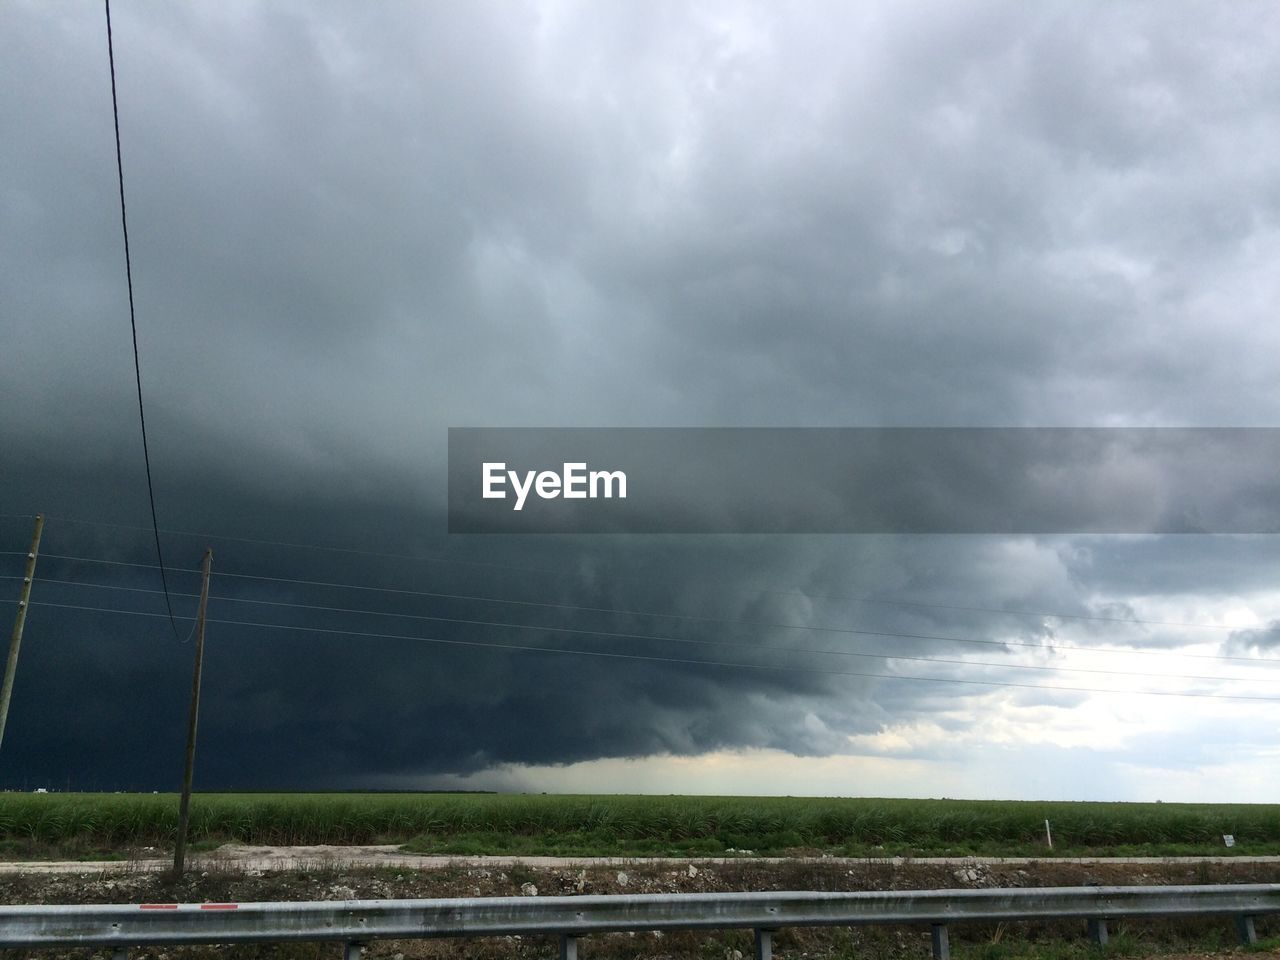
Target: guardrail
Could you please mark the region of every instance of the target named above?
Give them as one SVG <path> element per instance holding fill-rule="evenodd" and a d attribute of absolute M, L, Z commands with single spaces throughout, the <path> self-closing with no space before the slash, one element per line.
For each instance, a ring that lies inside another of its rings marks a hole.
<path fill-rule="evenodd" d="M 753 928 L 756 960 L 771 960 L 773 933 L 782 927 L 930 924 L 934 958 L 949 960 L 948 923 L 1076 918 L 1086 920 L 1093 941 L 1106 943 L 1108 920 L 1135 917 L 1234 916 L 1242 943 L 1256 942 L 1254 917 L 1280 912 L 1280 884 L 1145 887 L 1093 887 L 904 891 L 739 893 L 257 903 L 0 906 L 0 948 L 109 947 L 119 960 L 134 946 L 297 941 L 343 941 L 347 960 L 358 960 L 363 944 L 383 939 L 464 938 L 518 934 L 558 936 L 561 960 L 576 960 L 579 936 L 606 932 Z"/>

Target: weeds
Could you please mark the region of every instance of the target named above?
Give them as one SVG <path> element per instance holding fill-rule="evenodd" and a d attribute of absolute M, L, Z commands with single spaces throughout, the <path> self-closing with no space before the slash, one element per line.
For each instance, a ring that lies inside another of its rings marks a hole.
<path fill-rule="evenodd" d="M 205 850 L 227 840 L 253 844 L 357 844 L 408 841 L 413 851 L 463 855 L 490 853 L 582 856 L 600 854 L 630 856 L 756 854 L 780 854 L 803 850 L 866 857 L 939 855 L 984 856 L 1044 854 L 1043 820 L 1052 821 L 1057 854 L 1158 855 L 1280 853 L 1280 805 L 1143 804 L 871 799 L 393 794 L 202 794 L 192 799 L 192 849 Z M 93 850 L 171 846 L 176 828 L 177 799 L 170 795 L 86 794 L 0 794 L 0 857 L 12 859 L 41 850 L 63 850 L 78 856 Z M 1222 846 L 1221 834 L 1235 834 L 1234 848 Z"/>

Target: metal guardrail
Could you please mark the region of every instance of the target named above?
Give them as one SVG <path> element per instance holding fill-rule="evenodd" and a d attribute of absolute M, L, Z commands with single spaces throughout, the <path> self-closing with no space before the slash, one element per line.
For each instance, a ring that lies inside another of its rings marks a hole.
<path fill-rule="evenodd" d="M 770 960 L 773 932 L 783 927 L 924 924 L 931 925 L 934 957 L 949 958 L 948 923 L 1073 918 L 1086 919 L 1094 942 L 1107 942 L 1107 920 L 1134 917 L 1235 916 L 1241 941 L 1255 943 L 1254 916 L 1280 913 L 1280 884 L 1144 887 L 1091 887 L 905 891 L 688 894 L 258 903 L 0 906 L 0 948 L 110 947 L 119 959 L 132 946 L 297 941 L 344 941 L 348 960 L 357 960 L 362 944 L 383 939 L 463 938 L 517 934 L 558 936 L 563 960 L 576 960 L 579 936 L 606 932 L 754 928 L 757 960 Z"/>

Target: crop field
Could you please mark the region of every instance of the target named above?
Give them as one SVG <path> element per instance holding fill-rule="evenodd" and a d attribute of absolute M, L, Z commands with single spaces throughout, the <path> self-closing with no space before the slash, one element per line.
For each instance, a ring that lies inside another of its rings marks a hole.
<path fill-rule="evenodd" d="M 818 853 L 855 856 L 994 855 L 1139 855 L 1280 854 L 1280 805 L 1145 804 L 879 799 L 447 794 L 336 794 L 198 794 L 193 798 L 190 837 L 197 850 L 228 842 L 268 845 L 398 843 L 413 851 L 448 854 L 683 855 Z M 52 793 L 40 795 L 0 793 L 0 857 L 88 854 L 173 846 L 178 804 L 176 795 Z M 1046 847 L 1044 820 L 1051 821 L 1054 848 Z M 1225 848 L 1223 834 L 1234 835 L 1235 847 Z"/>

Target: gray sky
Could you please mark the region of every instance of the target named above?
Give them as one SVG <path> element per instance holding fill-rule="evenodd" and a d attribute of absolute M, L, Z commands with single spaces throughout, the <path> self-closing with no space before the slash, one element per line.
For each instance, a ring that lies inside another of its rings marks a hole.
<path fill-rule="evenodd" d="M 1268 45 L 1280 18 L 1270 3 L 535 4 L 114 3 L 113 20 L 142 377 L 162 528 L 353 549 L 365 555 L 165 534 L 166 560 L 189 571 L 212 542 L 216 571 L 279 579 L 218 578 L 210 616 L 277 626 L 211 625 L 198 782 L 208 786 L 424 786 L 1147 799 L 1273 799 L 1279 786 L 1277 702 L 1131 695 L 1135 689 L 1269 698 L 1279 664 L 1213 658 L 1278 656 L 1280 546 L 1270 537 L 447 537 L 444 526 L 446 429 L 451 426 L 1273 426 L 1280 422 L 1280 328 L 1271 320 L 1280 291 L 1280 66 Z M 0 12 L 0 438 L 0 510 L 145 527 L 149 521 L 134 386 L 102 6 L 8 1 Z M 160 787 L 176 784 L 191 653 L 160 619 L 58 607 L 32 609 L 0 776 L 5 784 Z M 53 557 L 151 563 L 149 531 L 50 521 L 41 578 L 157 590 L 155 571 Z M 37 601 L 157 613 L 157 595 L 41 581 Z M 2 550 L 24 551 L 30 521 L 4 517 Z M 596 655 L 500 650 L 480 643 L 592 651 Z M 400 594 L 299 584 L 301 580 L 393 588 Z M 176 593 L 195 592 L 191 573 L 171 574 Z"/>

